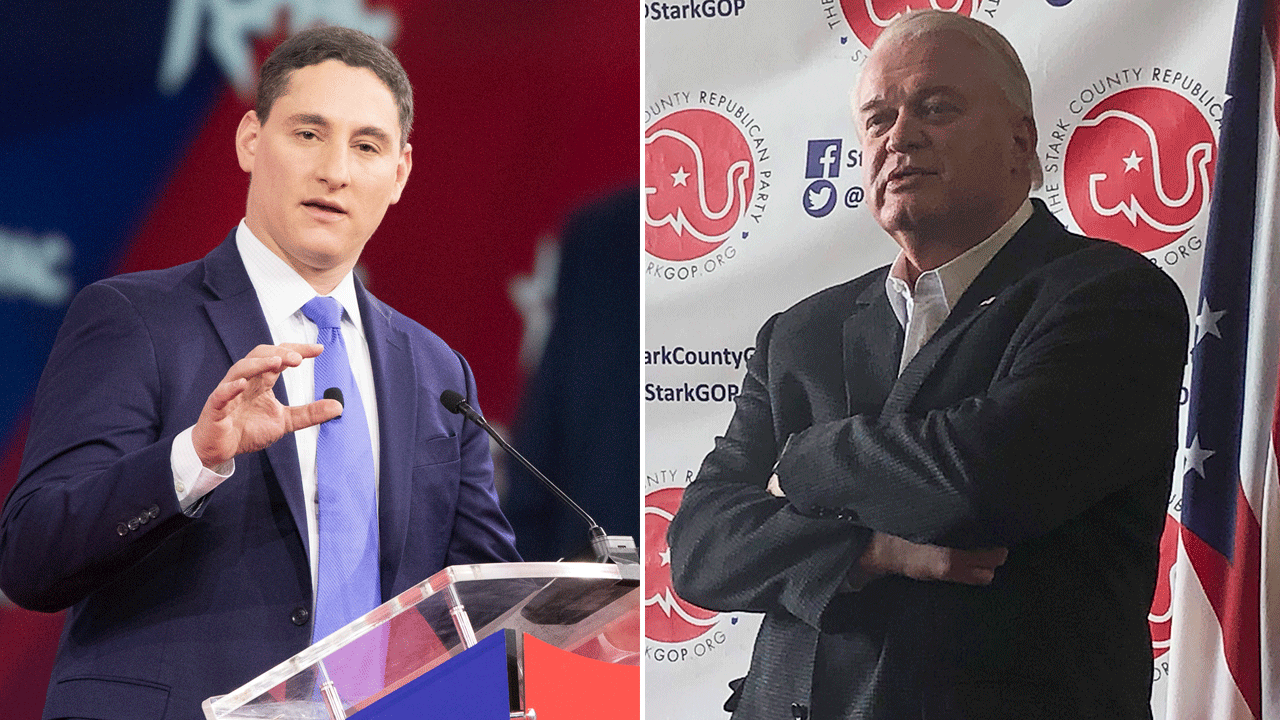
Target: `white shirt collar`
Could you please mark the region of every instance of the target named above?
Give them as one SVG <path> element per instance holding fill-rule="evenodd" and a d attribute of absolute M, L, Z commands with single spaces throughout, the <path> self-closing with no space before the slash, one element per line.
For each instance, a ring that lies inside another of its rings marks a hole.
<path fill-rule="evenodd" d="M 242 220 L 237 228 L 236 243 L 240 256 L 270 326 L 299 312 L 303 305 L 317 295 L 316 290 L 290 266 L 261 242 Z M 359 332 L 363 335 L 363 326 L 359 311 L 354 285 L 354 273 L 348 272 L 330 294 L 340 302 L 345 311 L 345 317 L 351 321 Z"/>
<path fill-rule="evenodd" d="M 1033 207 L 1028 197 L 1015 212 L 1011 218 L 986 239 L 940 267 L 920 274 L 913 289 L 906 281 L 906 258 L 903 252 L 899 252 L 886 277 L 885 286 L 889 301 L 901 325 L 906 328 L 909 320 L 909 308 L 924 295 L 940 299 L 949 313 L 958 300 L 990 261 L 1032 215 Z"/>

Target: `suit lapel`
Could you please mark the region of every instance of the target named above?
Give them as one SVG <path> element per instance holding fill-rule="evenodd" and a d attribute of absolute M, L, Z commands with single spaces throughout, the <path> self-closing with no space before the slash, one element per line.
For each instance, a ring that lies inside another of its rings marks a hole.
<path fill-rule="evenodd" d="M 205 303 L 206 312 L 233 363 L 243 358 L 258 344 L 270 344 L 272 340 L 256 293 L 247 275 L 235 244 L 235 230 L 230 236 L 205 257 L 205 285 L 215 297 Z M 306 552 L 310 554 L 303 490 L 295 440 L 292 434 L 287 434 L 264 451 L 287 503 Z M 281 403 L 287 405 L 288 401 L 283 382 L 276 382 L 274 394 Z"/>
<path fill-rule="evenodd" d="M 390 596 L 407 536 L 411 495 L 411 480 L 418 394 L 415 390 L 416 374 L 405 333 L 393 325 L 385 308 L 357 281 L 357 295 L 370 353 L 378 411 L 380 467 L 379 494 L 379 545 L 382 596 L 384 600 Z"/>
<path fill-rule="evenodd" d="M 843 366 L 848 414 L 858 414 L 882 407 L 897 378 L 903 342 L 904 333 L 889 303 L 881 275 L 879 283 L 873 280 L 855 301 L 855 309 L 843 325 Z"/>
<path fill-rule="evenodd" d="M 992 259 L 960 298 L 939 329 L 902 371 L 884 406 L 885 412 L 900 412 L 907 408 L 924 382 L 957 339 L 962 336 L 968 327 L 996 302 L 1003 290 L 1046 262 L 1048 238 L 1066 231 L 1039 200 L 1033 200 L 1034 212 L 1027 221 Z"/>

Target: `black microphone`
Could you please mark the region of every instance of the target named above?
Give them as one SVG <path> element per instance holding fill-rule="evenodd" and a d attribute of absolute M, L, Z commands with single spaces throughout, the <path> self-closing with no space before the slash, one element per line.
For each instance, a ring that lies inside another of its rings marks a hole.
<path fill-rule="evenodd" d="M 632 539 L 619 536 L 608 536 L 592 517 L 514 448 L 456 391 L 450 389 L 442 392 L 439 400 L 446 409 L 455 414 L 460 413 L 483 429 L 507 452 L 515 458 L 562 501 L 577 513 L 588 525 L 592 549 L 598 562 L 612 561 L 621 564 L 639 564 L 639 554 Z"/>
<path fill-rule="evenodd" d="M 335 387 L 331 387 L 326 389 L 323 393 L 322 399 L 331 399 L 336 400 L 345 407 L 344 397 L 341 389 Z"/>

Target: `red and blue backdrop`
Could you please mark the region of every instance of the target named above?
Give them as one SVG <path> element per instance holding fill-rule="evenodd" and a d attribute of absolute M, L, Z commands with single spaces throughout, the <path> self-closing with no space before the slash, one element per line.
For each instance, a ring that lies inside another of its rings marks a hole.
<path fill-rule="evenodd" d="M 401 202 L 390 210 L 361 259 L 370 287 L 379 297 L 438 333 L 473 364 L 486 416 L 510 424 L 518 407 L 523 376 L 518 359 L 525 322 L 508 291 L 514 279 L 533 273 L 538 239 L 554 233 L 574 209 L 639 179 L 639 18 L 632 4 L 591 0 L 437 0 L 85 0 L 29 0 L 0 6 L 0 63 L 5 79 L 0 112 L 0 359 L 0 494 L 15 482 L 31 397 L 67 304 L 77 289 L 106 275 L 184 263 L 210 251 L 242 217 L 248 177 L 237 166 L 232 140 L 238 121 L 251 104 L 245 84 L 270 49 L 293 30 L 317 21 L 358 27 L 386 40 L 402 60 L 415 88 L 414 168 Z M 0 601 L 0 707 L 5 717 L 20 720 L 39 717 L 62 616 L 31 613 Z"/>

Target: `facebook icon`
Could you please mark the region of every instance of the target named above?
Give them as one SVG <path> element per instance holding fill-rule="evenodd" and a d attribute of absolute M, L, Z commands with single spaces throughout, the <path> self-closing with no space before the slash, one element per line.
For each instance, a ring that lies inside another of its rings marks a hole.
<path fill-rule="evenodd" d="M 805 178 L 834 178 L 839 176 L 842 145 L 842 139 L 829 139 L 809 140 L 807 157 Z"/>

